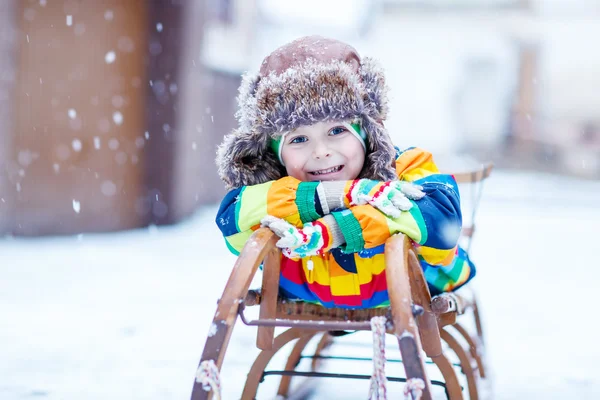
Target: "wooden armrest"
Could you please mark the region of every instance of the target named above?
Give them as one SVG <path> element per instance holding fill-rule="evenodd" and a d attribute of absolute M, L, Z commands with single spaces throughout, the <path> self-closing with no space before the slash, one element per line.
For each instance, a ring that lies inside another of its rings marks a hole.
<path fill-rule="evenodd" d="M 263 266 L 263 275 L 262 286 L 260 294 L 261 300 L 259 314 L 260 319 L 275 319 L 277 311 L 277 303 L 279 291 L 280 270 L 281 258 L 281 252 L 277 247 L 273 246 L 266 255 Z M 257 347 L 262 350 L 272 350 L 274 343 L 274 327 L 259 326 L 257 336 Z"/>
<path fill-rule="evenodd" d="M 236 316 L 236 313 L 231 314 L 232 307 L 237 307 L 247 294 L 247 291 L 256 272 L 270 250 L 276 248 L 275 244 L 277 237 L 272 231 L 267 228 L 261 228 L 252 234 L 238 257 L 228 280 L 225 286 L 225 290 L 219 302 L 217 313 L 222 316 Z"/>
<path fill-rule="evenodd" d="M 461 232 L 461 236 L 466 237 L 472 237 L 474 233 L 475 229 L 475 226 L 473 225 L 469 226 L 463 226 Z"/>
<path fill-rule="evenodd" d="M 457 183 L 474 183 L 482 181 L 489 177 L 493 169 L 493 163 L 490 162 L 481 166 L 482 167 L 471 171 L 461 172 L 456 173 L 452 174 Z"/>
<path fill-rule="evenodd" d="M 217 368 L 221 367 L 234 323 L 238 317 L 239 308 L 247 293 L 248 289 L 255 274 L 268 252 L 275 248 L 277 237 L 273 232 L 265 228 L 256 231 L 249 239 L 236 261 L 223 292 L 218 302 L 212 325 L 215 329 L 208 337 L 202 354 L 201 361 L 214 360 Z M 197 381 L 194 386 L 196 391 Z M 200 386 L 197 390 L 201 390 Z"/>

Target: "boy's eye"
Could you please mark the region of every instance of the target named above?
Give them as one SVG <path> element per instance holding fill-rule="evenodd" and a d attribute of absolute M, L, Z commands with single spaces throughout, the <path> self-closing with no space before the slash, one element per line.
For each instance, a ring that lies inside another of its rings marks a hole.
<path fill-rule="evenodd" d="M 304 136 L 299 136 L 294 138 L 288 143 L 292 144 L 303 143 L 307 141 L 308 139 Z"/>
<path fill-rule="evenodd" d="M 330 130 L 330 134 L 333 135 L 338 135 L 347 131 L 348 130 L 344 127 L 340 126 L 339 127 L 335 127 Z"/>

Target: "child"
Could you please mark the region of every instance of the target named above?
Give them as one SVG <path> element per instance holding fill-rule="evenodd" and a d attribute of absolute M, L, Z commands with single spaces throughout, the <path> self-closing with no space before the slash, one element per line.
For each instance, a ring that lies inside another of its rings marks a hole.
<path fill-rule="evenodd" d="M 354 48 L 336 40 L 313 36 L 299 39 L 276 50 L 264 60 L 257 75 L 246 74 L 240 87 L 238 119 L 239 128 L 225 138 L 218 151 L 217 160 L 220 176 L 230 190 L 222 202 L 216 220 L 230 250 L 237 255 L 252 233 L 261 226 L 268 226 L 281 238 L 276 245 L 283 249 L 280 284 L 282 294 L 289 298 L 319 303 L 326 307 L 367 308 L 389 305 L 385 276 L 384 243 L 391 235 L 401 232 L 410 237 L 414 243 L 432 295 L 454 290 L 468 282 L 475 274 L 475 269 L 457 243 L 461 227 L 460 200 L 456 183 L 451 176 L 440 174 L 429 153 L 416 148 L 401 151 L 394 147 L 384 125 L 388 107 L 383 72 L 373 59 L 360 57 Z"/>

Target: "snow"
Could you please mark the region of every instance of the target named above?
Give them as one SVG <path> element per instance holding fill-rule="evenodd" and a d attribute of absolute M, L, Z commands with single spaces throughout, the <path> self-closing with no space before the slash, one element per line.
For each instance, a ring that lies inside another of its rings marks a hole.
<path fill-rule="evenodd" d="M 114 14 L 112 10 L 109 9 L 105 11 L 104 16 L 105 20 L 110 21 L 112 21 L 114 17 Z"/>
<path fill-rule="evenodd" d="M 236 258 L 228 252 L 214 222 L 216 207 L 206 207 L 185 223 L 169 227 L 155 227 L 120 233 L 36 239 L 8 238 L 0 242 L 0 315 L 3 322 L 0 331 L 0 399 L 24 399 L 34 396 L 49 399 L 188 399 L 205 339 L 209 333 L 217 302 Z M 600 354 L 592 311 L 599 272 L 590 256 L 597 243 L 596 230 L 600 223 L 600 183 L 551 176 L 495 172 L 486 189 L 478 217 L 478 231 L 471 251 L 479 272 L 472 285 L 477 289 L 484 320 L 490 365 L 493 371 L 496 399 L 550 398 L 600 399 Z M 225 399 L 237 398 L 255 351 L 255 330 L 237 323 L 221 377 Z M 368 394 L 368 381 L 324 380 L 315 398 L 363 399 Z M 333 348 L 368 356 L 371 349 L 368 332 L 343 338 Z M 348 366 L 332 361 L 331 369 L 353 368 L 353 373 L 371 374 L 371 363 Z M 390 376 L 401 376 L 401 367 L 391 362 L 385 368 Z M 398 357 L 394 341 L 388 340 L 388 358 Z M 389 382 L 390 393 L 402 393 L 402 385 Z M 277 379 L 268 377 L 263 385 L 272 392 Z M 267 391 L 261 391 L 258 398 L 265 398 Z"/>
<path fill-rule="evenodd" d="M 74 199 L 72 201 L 73 210 L 77 213 L 80 213 L 81 207 L 80 202 Z"/>
<path fill-rule="evenodd" d="M 108 64 L 110 64 L 114 62 L 116 58 L 116 54 L 115 52 L 111 50 L 112 51 L 107 52 L 105 56 L 105 62 Z"/>
<path fill-rule="evenodd" d="M 116 110 L 113 114 L 113 120 L 116 125 L 122 125 L 123 121 L 123 116 L 121 112 L 117 111 Z"/>
<path fill-rule="evenodd" d="M 74 151 L 79 152 L 82 150 L 82 142 L 78 139 L 74 139 L 72 142 L 72 147 Z"/>

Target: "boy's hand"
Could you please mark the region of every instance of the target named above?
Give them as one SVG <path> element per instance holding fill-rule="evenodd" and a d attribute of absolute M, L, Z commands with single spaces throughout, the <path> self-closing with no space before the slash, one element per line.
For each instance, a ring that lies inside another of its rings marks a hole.
<path fill-rule="evenodd" d="M 347 206 L 370 204 L 385 214 L 394 218 L 399 217 L 402 211 L 409 211 L 412 207 L 412 202 L 409 200 L 417 200 L 422 198 L 425 194 L 420 186 L 408 182 L 396 181 L 382 182 L 364 179 L 360 179 L 353 182 L 348 193 L 346 193 L 345 202 Z"/>
<path fill-rule="evenodd" d="M 326 245 L 323 238 L 322 229 L 319 224 L 308 223 L 302 228 L 298 228 L 292 225 L 285 220 L 268 215 L 261 220 L 261 226 L 270 228 L 275 234 L 281 238 L 276 244 L 278 248 L 282 249 L 284 254 L 289 258 L 302 258 L 308 256 L 314 256 L 322 253 Z"/>

